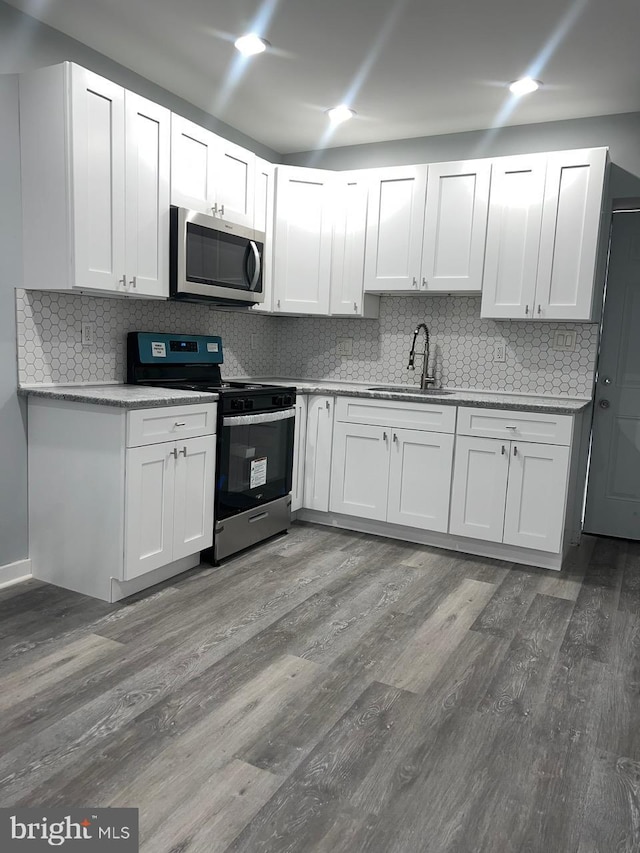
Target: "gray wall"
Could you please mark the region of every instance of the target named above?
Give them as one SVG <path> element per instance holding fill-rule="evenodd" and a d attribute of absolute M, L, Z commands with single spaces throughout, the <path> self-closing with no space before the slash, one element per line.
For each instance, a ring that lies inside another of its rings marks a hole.
<path fill-rule="evenodd" d="M 73 61 L 113 81 L 126 88 L 152 100 L 271 161 L 278 160 L 276 152 L 240 132 L 180 98 L 79 42 L 0 1 L 0 73 L 16 73 L 58 63 L 67 60 Z"/>
<path fill-rule="evenodd" d="M 498 130 L 487 130 L 328 149 L 321 152 L 302 152 L 283 156 L 280 161 L 293 165 L 303 165 L 339 170 L 410 164 L 581 148 L 608 146 L 613 165 L 611 190 L 614 198 L 640 196 L 640 113 L 623 114 L 522 126 L 505 127 Z"/>
<path fill-rule="evenodd" d="M 0 75 L 0 258 L 0 567 L 28 557 L 27 467 L 26 422 L 26 406 L 16 395 L 17 366 L 16 361 L 14 288 L 21 285 L 21 215 L 19 143 L 18 130 L 18 78 L 14 75 Z"/>

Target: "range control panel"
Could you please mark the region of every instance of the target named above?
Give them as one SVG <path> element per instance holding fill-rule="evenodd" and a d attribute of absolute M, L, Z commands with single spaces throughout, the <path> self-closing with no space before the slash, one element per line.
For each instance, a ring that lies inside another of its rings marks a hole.
<path fill-rule="evenodd" d="M 133 332 L 137 353 L 138 361 L 142 364 L 223 364 L 223 350 L 221 337 L 205 335 L 180 335 L 159 333 Z"/>

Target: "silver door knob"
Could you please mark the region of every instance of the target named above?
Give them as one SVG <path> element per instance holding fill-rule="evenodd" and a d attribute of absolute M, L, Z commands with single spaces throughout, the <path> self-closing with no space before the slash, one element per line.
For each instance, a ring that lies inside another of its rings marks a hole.
<path fill-rule="evenodd" d="M 599 403 L 600 408 L 604 409 L 608 409 L 610 406 L 610 401 L 605 399 L 602 399 Z"/>
<path fill-rule="evenodd" d="M 612 383 L 612 380 L 608 377 L 602 379 L 604 385 L 609 385 Z"/>

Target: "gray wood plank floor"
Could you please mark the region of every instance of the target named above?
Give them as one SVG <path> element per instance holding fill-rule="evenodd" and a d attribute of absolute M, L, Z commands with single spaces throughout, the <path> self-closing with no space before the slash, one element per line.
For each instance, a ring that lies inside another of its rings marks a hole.
<path fill-rule="evenodd" d="M 215 568 L 205 566 L 114 606 L 32 581 L 0 591 L 0 805 L 132 806 L 140 808 L 141 848 L 145 853 L 492 853 L 640 853 L 640 543 L 586 537 L 567 569 L 560 574 L 312 525 L 295 524 L 290 533 Z"/>

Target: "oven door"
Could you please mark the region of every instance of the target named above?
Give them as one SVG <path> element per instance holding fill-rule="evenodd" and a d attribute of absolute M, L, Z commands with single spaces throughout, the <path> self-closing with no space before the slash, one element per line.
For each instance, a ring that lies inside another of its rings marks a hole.
<path fill-rule="evenodd" d="M 271 412 L 242 415 L 225 415 L 219 428 L 216 500 L 216 519 L 221 520 L 290 494 L 292 481 L 295 408 Z"/>

